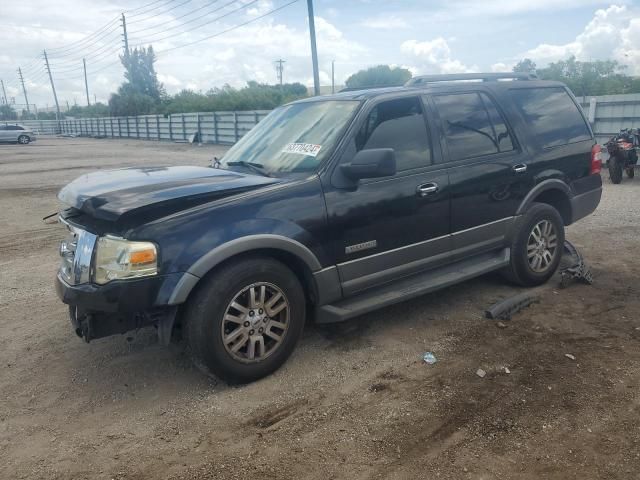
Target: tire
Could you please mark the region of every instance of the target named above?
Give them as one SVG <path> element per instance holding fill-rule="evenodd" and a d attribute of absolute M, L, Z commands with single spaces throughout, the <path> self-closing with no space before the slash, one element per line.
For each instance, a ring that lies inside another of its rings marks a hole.
<path fill-rule="evenodd" d="M 628 168 L 627 167 L 626 172 L 627 176 L 629 179 L 633 179 L 635 175 L 635 168 L 632 166 Z"/>
<path fill-rule="evenodd" d="M 607 163 L 609 172 L 610 180 L 611 178 L 612 183 L 616 184 L 620 184 L 622 180 L 623 170 L 622 166 L 622 162 L 616 157 L 611 157 Z"/>
<path fill-rule="evenodd" d="M 29 136 L 25 135 L 20 135 L 18 138 L 18 143 L 21 144 L 25 145 L 30 143 L 30 139 Z"/>
<path fill-rule="evenodd" d="M 517 222 L 511 245 L 510 264 L 503 272 L 510 281 L 522 286 L 535 286 L 543 284 L 551 278 L 557 269 L 562 257 L 565 236 L 564 223 L 558 211 L 550 205 L 541 203 L 534 203 L 529 209 Z M 542 237 L 543 243 L 537 242 L 536 237 Z M 541 264 L 537 265 L 537 261 L 542 258 Z M 545 230 L 549 224 L 549 231 Z"/>
<path fill-rule="evenodd" d="M 223 266 L 207 278 L 194 294 L 189 298 L 185 317 L 187 342 L 194 364 L 207 375 L 214 375 L 230 383 L 246 383 L 265 377 L 279 368 L 290 356 L 301 336 L 305 322 L 306 302 L 304 291 L 295 274 L 280 262 L 268 257 L 248 257 Z M 255 296 L 252 309 L 251 298 L 252 289 Z"/>

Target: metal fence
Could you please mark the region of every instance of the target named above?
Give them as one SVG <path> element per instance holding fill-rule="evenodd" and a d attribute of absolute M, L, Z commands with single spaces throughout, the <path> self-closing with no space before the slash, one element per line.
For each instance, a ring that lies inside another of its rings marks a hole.
<path fill-rule="evenodd" d="M 204 143 L 233 144 L 265 117 L 270 111 L 255 111 L 193 113 L 175 114 L 167 116 L 158 115 L 77 119 L 69 119 L 60 121 L 60 131 L 55 120 L 24 120 L 19 123 L 30 127 L 42 134 L 54 134 L 58 133 L 100 137 L 174 141 L 189 141 L 194 134 L 198 135 L 195 139 Z M 640 128 L 640 94 L 625 94 L 580 98 L 581 104 L 593 128 L 599 143 L 604 143 L 622 128 Z"/>
<path fill-rule="evenodd" d="M 582 107 L 587 115 L 589 120 L 596 135 L 598 143 L 604 143 L 623 128 L 640 128 L 640 94 L 625 94 L 623 95 L 609 95 L 593 97 L 580 98 Z"/>
<path fill-rule="evenodd" d="M 127 138 L 164 141 L 185 142 L 193 139 L 202 143 L 231 144 L 235 143 L 270 112 L 261 110 L 256 111 L 192 113 L 176 114 L 166 116 L 160 115 L 67 119 L 59 121 L 59 131 L 58 124 L 55 120 L 31 121 L 26 120 L 19 123 L 36 130 L 41 134 L 67 134 L 105 138 Z"/>

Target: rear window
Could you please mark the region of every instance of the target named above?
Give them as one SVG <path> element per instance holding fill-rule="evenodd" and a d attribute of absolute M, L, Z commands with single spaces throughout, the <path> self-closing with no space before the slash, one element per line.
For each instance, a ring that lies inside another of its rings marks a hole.
<path fill-rule="evenodd" d="M 511 97 L 522 113 L 526 122 L 533 134 L 537 137 L 543 148 L 547 148 L 565 145 L 591 139 L 592 137 L 589 129 L 577 106 L 563 87 L 552 87 L 550 88 L 526 88 L 510 90 Z"/>
<path fill-rule="evenodd" d="M 504 120 L 496 108 L 492 100 L 484 93 L 471 92 L 467 93 L 434 96 L 433 98 L 443 125 L 450 161 L 454 161 L 511 151 L 515 148 Z"/>

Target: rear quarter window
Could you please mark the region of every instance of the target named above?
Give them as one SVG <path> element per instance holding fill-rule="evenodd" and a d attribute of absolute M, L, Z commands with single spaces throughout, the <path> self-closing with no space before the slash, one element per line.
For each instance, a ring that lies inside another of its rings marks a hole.
<path fill-rule="evenodd" d="M 543 148 L 549 148 L 592 139 L 591 133 L 578 107 L 563 87 L 540 87 L 538 88 L 522 88 L 509 90 L 511 97 L 517 107 L 521 112 L 528 127 L 533 135 L 535 135 Z"/>

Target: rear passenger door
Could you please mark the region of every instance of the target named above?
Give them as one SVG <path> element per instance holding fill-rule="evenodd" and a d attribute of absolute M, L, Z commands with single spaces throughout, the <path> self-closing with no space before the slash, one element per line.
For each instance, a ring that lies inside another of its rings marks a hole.
<path fill-rule="evenodd" d="M 342 185 L 339 164 L 331 176 L 331 185 L 325 185 L 325 197 L 334 253 L 344 294 L 348 296 L 358 292 L 437 265 L 450 250 L 449 227 L 449 195 L 446 168 L 434 162 L 434 158 L 440 158 L 440 151 L 431 143 L 432 131 L 428 129 L 424 107 L 419 96 L 380 100 L 369 106 L 351 135 L 339 163 L 349 163 L 358 151 L 379 148 L 394 148 L 398 173 L 389 177 L 361 180 L 355 187 Z"/>
<path fill-rule="evenodd" d="M 484 91 L 467 91 L 430 96 L 430 100 L 437 114 L 441 131 L 441 142 L 450 182 L 451 200 L 451 226 L 454 260 L 503 246 L 507 229 L 512 221 L 523 196 L 530 187 L 532 180 L 528 167 L 528 154 L 521 149 L 503 113 L 499 108 L 492 95 Z"/>

